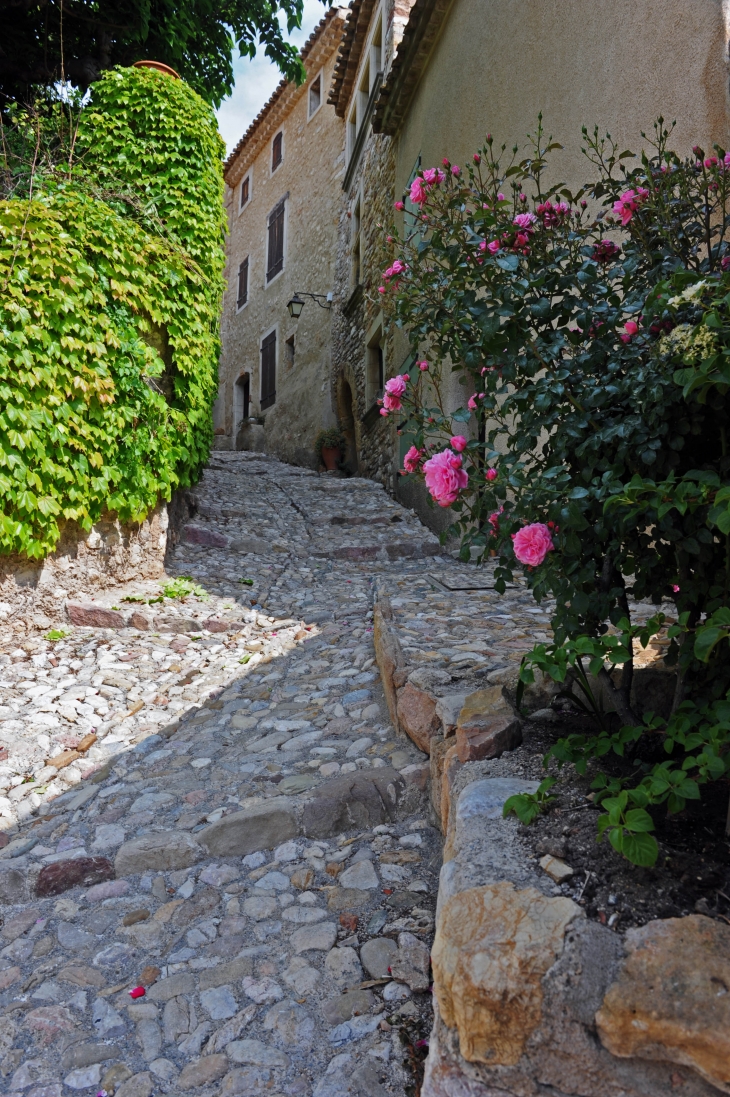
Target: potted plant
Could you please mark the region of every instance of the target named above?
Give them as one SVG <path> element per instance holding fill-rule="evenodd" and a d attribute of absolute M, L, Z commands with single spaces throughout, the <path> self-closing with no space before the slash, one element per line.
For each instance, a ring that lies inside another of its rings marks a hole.
<path fill-rule="evenodd" d="M 342 450 L 345 440 L 339 427 L 333 427 L 319 431 L 315 443 L 315 449 L 317 456 L 327 471 L 336 471 L 342 456 Z"/>

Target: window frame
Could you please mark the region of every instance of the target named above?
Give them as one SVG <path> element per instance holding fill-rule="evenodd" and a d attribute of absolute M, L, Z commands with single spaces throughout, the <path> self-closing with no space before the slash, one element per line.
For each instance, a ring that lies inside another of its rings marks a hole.
<path fill-rule="evenodd" d="M 285 151 L 284 146 L 284 131 L 282 127 L 272 138 L 271 143 L 270 176 L 272 176 L 281 166 L 283 164 Z M 280 138 L 280 157 L 277 163 L 274 165 L 274 149 L 277 138 Z"/>
<path fill-rule="evenodd" d="M 366 412 L 377 405 L 377 401 L 383 394 L 387 371 L 387 366 L 385 352 L 385 327 L 383 314 L 381 312 L 370 326 L 365 343 L 365 352 Z M 377 362 L 378 374 L 377 383 L 374 383 L 373 373 Z"/>
<path fill-rule="evenodd" d="M 288 205 L 289 193 L 287 192 L 272 209 L 266 217 L 266 242 L 265 251 L 266 255 L 265 276 L 265 289 L 270 286 L 286 271 L 286 261 L 288 237 Z M 270 267 L 271 221 L 281 206 L 283 211 L 282 224 L 281 265 L 277 272 L 269 277 Z"/>
<path fill-rule="evenodd" d="M 259 407 L 262 412 L 275 405 L 276 401 L 276 385 L 278 369 L 279 342 L 278 333 L 278 324 L 275 324 L 261 336 L 259 347 Z M 264 363 L 263 359 L 265 343 L 270 342 L 273 336 L 274 348 L 273 375 L 273 392 L 264 397 Z"/>
<path fill-rule="evenodd" d="M 239 265 L 237 274 L 236 293 L 235 302 L 236 300 L 236 314 L 240 313 L 248 305 L 250 294 L 251 270 L 250 253 Z M 246 271 L 246 281 L 245 298 L 241 300 L 240 290 L 241 284 L 241 276 L 244 266 Z"/>
<path fill-rule="evenodd" d="M 362 218 L 363 196 L 360 189 L 355 195 L 352 201 L 351 240 L 350 256 L 351 262 L 351 286 L 353 290 L 362 284 Z"/>
<path fill-rule="evenodd" d="M 322 67 L 309 84 L 307 90 L 307 122 L 311 121 L 313 117 L 317 114 L 324 104 L 324 70 Z M 311 108 L 311 92 L 313 87 L 319 80 L 319 101 L 317 106 L 313 111 Z"/>
<path fill-rule="evenodd" d="M 253 194 L 253 168 L 250 169 L 241 180 L 239 187 L 239 192 L 238 211 L 239 215 L 250 205 Z M 248 182 L 248 196 L 245 202 L 242 201 L 244 186 Z"/>

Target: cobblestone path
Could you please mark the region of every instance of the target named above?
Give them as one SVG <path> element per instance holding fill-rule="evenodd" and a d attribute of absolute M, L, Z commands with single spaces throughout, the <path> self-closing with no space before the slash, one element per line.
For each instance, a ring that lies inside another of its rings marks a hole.
<path fill-rule="evenodd" d="M 426 791 L 428 758 L 391 726 L 373 651 L 373 583 L 419 581 L 433 568 L 453 567 L 429 532 L 371 481 L 323 477 L 254 455 L 215 455 L 194 495 L 195 512 L 171 561 L 168 575 L 189 576 L 208 593 L 160 599 L 159 582 L 114 589 L 93 605 L 80 598 L 67 611 L 76 624 L 62 640 L 32 636 L 0 653 L 2 740 L 8 756 L 0 765 L 0 905 L 0 1090 L 25 1097 L 66 1097 L 73 1092 L 138 1097 L 160 1094 L 379 1097 L 413 1091 L 412 1061 L 430 1028 L 429 955 L 441 853 L 440 834 L 429 824 Z"/>

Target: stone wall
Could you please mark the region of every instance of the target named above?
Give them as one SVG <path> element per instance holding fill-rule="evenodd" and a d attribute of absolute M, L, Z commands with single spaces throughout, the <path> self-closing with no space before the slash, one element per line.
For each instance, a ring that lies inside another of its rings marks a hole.
<path fill-rule="evenodd" d="M 95 591 L 140 579 L 155 579 L 164 575 L 164 562 L 167 546 L 168 516 L 167 507 L 162 505 L 150 513 L 144 522 L 124 525 L 114 518 L 104 515 L 87 534 L 71 521 L 63 527 L 58 547 L 43 560 L 32 560 L 19 555 L 0 556 L 0 628 L 22 635 L 27 631 L 65 622 L 64 604 L 67 598 L 80 598 Z"/>
<path fill-rule="evenodd" d="M 378 293 L 382 272 L 389 262 L 386 238 L 394 217 L 395 183 L 395 148 L 390 138 L 370 132 L 370 120 L 365 121 L 368 131 L 343 195 L 338 230 L 334 286 L 335 300 L 332 333 L 332 392 L 338 418 L 348 440 L 348 463 L 352 471 L 376 480 L 394 494 L 397 463 L 398 440 L 395 417 L 381 417 L 376 402 L 377 390 L 372 377 L 374 344 L 379 341 L 382 350 L 385 378 L 394 376 L 404 366 L 404 356 L 397 348 Z M 387 73 L 397 49 L 413 0 L 385 0 L 383 7 L 383 71 Z M 358 28 L 356 43 L 348 51 L 345 87 L 358 87 L 362 65 L 368 62 L 363 49 L 381 9 L 373 4 L 368 28 Z M 349 116 L 353 91 L 348 98 L 341 97 L 336 109 L 344 118 Z M 353 246 L 359 228 L 360 276 L 358 281 L 355 270 Z M 359 226 L 355 215 L 359 205 Z M 358 4 L 356 14 L 363 18 Z"/>

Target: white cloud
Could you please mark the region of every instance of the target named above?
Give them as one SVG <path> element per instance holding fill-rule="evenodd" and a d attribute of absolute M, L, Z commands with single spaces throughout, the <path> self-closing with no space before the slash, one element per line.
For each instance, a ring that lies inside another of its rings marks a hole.
<path fill-rule="evenodd" d="M 280 70 L 264 55 L 263 48 L 259 48 L 254 59 L 238 57 L 234 62 L 235 86 L 231 96 L 224 102 L 216 113 L 220 132 L 230 152 L 274 91 L 281 78 Z M 324 15 L 326 10 L 320 0 L 304 0 L 302 29 L 294 32 L 290 37 L 291 42 L 301 48 Z"/>

